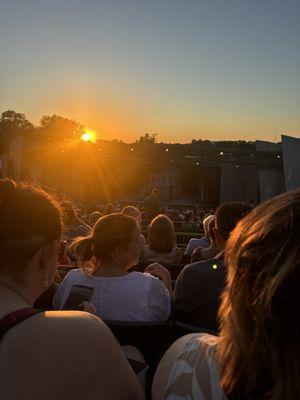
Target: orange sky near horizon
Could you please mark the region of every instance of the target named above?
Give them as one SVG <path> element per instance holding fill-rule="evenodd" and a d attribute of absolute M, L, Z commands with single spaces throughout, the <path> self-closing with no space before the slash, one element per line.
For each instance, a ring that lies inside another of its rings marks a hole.
<path fill-rule="evenodd" d="M 172 113 L 171 107 L 164 108 L 160 101 L 152 105 L 139 104 L 138 110 L 132 101 L 126 101 L 125 94 L 123 99 L 111 98 L 107 97 L 106 102 L 102 102 L 94 101 L 93 96 L 75 96 L 69 93 L 70 97 L 63 94 L 56 102 L 55 107 L 48 101 L 41 102 L 33 113 L 21 101 L 18 107 L 11 108 L 18 112 L 24 112 L 27 117 L 34 125 L 38 125 L 42 115 L 46 114 L 50 115 L 55 114 L 75 120 L 80 123 L 87 129 L 96 133 L 98 139 L 108 140 L 119 139 L 130 144 L 146 133 L 157 134 L 157 141 L 169 143 L 187 143 L 194 139 L 210 140 L 214 141 L 223 140 L 264 140 L 279 143 L 281 134 L 285 134 L 295 137 L 300 137 L 300 130 L 296 121 L 283 121 L 271 112 L 267 113 L 263 110 L 255 115 L 248 114 L 240 107 L 235 114 L 228 108 L 221 111 L 220 107 L 210 108 L 209 104 L 202 108 L 203 112 L 199 114 L 199 118 L 195 120 L 195 110 L 182 107 L 182 113 Z M 1 112 L 6 110 L 2 108 Z M 37 109 L 41 109 L 40 113 Z"/>

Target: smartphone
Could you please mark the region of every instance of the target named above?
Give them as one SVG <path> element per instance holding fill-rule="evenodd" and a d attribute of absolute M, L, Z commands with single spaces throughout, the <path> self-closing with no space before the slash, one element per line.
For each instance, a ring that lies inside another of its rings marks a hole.
<path fill-rule="evenodd" d="M 89 302 L 91 300 L 94 290 L 94 288 L 86 286 L 80 285 L 73 285 L 73 286 L 62 308 L 62 309 L 69 310 L 80 310 L 82 309 L 79 305 L 85 301 Z"/>

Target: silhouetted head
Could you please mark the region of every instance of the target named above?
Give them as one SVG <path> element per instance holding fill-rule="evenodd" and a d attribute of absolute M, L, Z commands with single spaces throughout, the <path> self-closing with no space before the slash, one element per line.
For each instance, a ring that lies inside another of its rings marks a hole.
<path fill-rule="evenodd" d="M 110 214 L 115 213 L 115 207 L 113 203 L 107 203 L 107 206 L 106 204 L 104 212 L 106 215 Z"/>
<path fill-rule="evenodd" d="M 215 214 L 216 218 L 215 223 L 215 228 L 214 230 L 216 243 L 218 250 L 223 250 L 231 232 L 235 227 L 239 220 L 240 220 L 251 210 L 250 206 L 244 203 L 240 202 L 225 202 L 220 205 L 216 210 Z"/>
<path fill-rule="evenodd" d="M 117 263 L 125 270 L 138 263 L 140 248 L 140 232 L 136 220 L 129 216 L 119 213 L 115 213 L 101 217 L 94 226 L 92 235 L 88 237 L 75 240 L 71 246 L 78 258 L 81 265 L 84 267 L 86 262 L 95 257 L 99 264 L 109 261 L 113 261 Z"/>
<path fill-rule="evenodd" d="M 51 279 L 53 278 L 57 260 L 58 252 L 58 245 L 62 231 L 62 221 L 60 208 L 56 200 L 42 189 L 36 186 L 26 183 L 16 183 L 12 180 L 8 179 L 0 179 L 0 186 L 0 277 L 5 276 L 12 280 L 21 282 L 26 275 L 28 265 L 41 248 L 45 250 L 39 259 L 40 269 L 47 268 L 51 269 Z"/>
<path fill-rule="evenodd" d="M 168 253 L 174 248 L 176 240 L 173 223 L 170 218 L 165 215 L 161 214 L 153 219 L 149 227 L 148 233 L 148 237 L 147 237 L 150 248 L 155 251 L 163 253 Z"/>
<path fill-rule="evenodd" d="M 142 218 L 140 211 L 135 207 L 128 205 L 130 206 L 125 206 L 121 211 L 122 214 L 130 216 L 134 218 L 135 218 L 139 225 L 140 226 L 141 226 Z"/>
<path fill-rule="evenodd" d="M 102 215 L 99 211 L 96 211 L 92 212 L 89 216 L 89 225 L 93 227 L 94 225 Z"/>
<path fill-rule="evenodd" d="M 208 238 L 208 232 L 209 234 L 208 230 L 209 224 L 211 220 L 215 219 L 215 216 L 211 214 L 208 214 L 203 220 L 203 226 L 204 232 L 206 237 Z"/>
<path fill-rule="evenodd" d="M 207 236 L 211 242 L 215 243 L 215 238 L 214 234 L 215 224 L 216 217 L 213 215 L 210 219 L 208 223 L 207 232 Z"/>

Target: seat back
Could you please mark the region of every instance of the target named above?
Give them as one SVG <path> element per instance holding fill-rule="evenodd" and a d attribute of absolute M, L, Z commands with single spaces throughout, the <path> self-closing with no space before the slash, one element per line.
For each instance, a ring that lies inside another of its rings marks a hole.
<path fill-rule="evenodd" d="M 172 331 L 167 323 L 147 322 L 107 321 L 105 322 L 113 333 L 120 344 L 121 345 L 131 345 L 137 347 L 143 354 L 149 366 L 149 371 L 150 375 L 154 374 L 156 368 L 161 358 L 169 346 L 174 340 L 174 336 Z"/>
<path fill-rule="evenodd" d="M 187 334 L 194 333 L 207 333 L 216 336 L 220 335 L 218 331 L 192 325 L 179 321 L 171 321 L 170 323 L 172 331 L 173 331 L 177 338 Z"/>

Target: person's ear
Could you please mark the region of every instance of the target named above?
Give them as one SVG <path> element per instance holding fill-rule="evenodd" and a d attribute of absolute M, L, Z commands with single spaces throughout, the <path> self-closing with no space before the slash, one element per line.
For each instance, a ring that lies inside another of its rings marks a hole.
<path fill-rule="evenodd" d="M 34 256 L 35 260 L 40 267 L 40 268 L 45 269 L 46 266 L 51 262 L 56 265 L 57 263 L 59 247 L 59 242 L 58 240 L 54 240 L 46 243 L 41 246 Z"/>
<path fill-rule="evenodd" d="M 115 260 L 119 263 L 121 262 L 121 264 L 124 256 L 124 251 L 125 251 L 124 247 L 118 246 L 113 250 L 113 251 L 112 255 Z"/>

